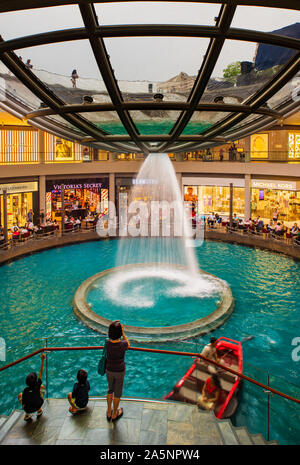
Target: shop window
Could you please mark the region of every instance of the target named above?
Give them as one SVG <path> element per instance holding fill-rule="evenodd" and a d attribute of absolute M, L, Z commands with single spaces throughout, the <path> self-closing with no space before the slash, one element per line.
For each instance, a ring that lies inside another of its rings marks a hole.
<path fill-rule="evenodd" d="M 192 209 L 192 214 L 203 214 L 207 215 L 213 212 L 225 217 L 229 216 L 230 204 L 230 188 L 226 186 L 185 186 L 184 191 L 184 200 L 191 203 Z M 244 215 L 245 196 L 244 192 L 244 188 L 233 188 L 233 212 L 240 216 Z"/>
<path fill-rule="evenodd" d="M 289 133 L 288 138 L 288 158 L 296 159 L 300 159 L 300 133 Z"/>
<path fill-rule="evenodd" d="M 267 159 L 268 157 L 268 149 L 269 137 L 268 133 L 264 133 L 266 134 L 255 134 L 251 135 L 250 139 L 251 151 L 251 158 L 260 159 Z"/>
<path fill-rule="evenodd" d="M 260 216 L 265 221 L 272 219 L 275 208 L 278 212 L 278 217 L 279 221 L 290 222 L 296 222 L 300 220 L 300 192 L 282 190 L 268 189 L 252 189 L 252 217 Z"/>

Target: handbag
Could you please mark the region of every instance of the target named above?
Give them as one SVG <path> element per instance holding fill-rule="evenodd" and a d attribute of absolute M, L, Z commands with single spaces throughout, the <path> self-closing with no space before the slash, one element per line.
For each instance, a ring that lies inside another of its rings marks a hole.
<path fill-rule="evenodd" d="M 103 350 L 101 359 L 99 360 L 98 367 L 98 374 L 102 376 L 105 374 L 106 368 L 106 364 L 107 356 L 106 347 L 107 341 L 106 339 L 105 344 Z"/>

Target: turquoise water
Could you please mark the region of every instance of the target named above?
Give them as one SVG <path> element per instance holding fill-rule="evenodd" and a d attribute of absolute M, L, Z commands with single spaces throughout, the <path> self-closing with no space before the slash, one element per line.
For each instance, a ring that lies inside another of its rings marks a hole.
<path fill-rule="evenodd" d="M 86 301 L 95 313 L 105 318 L 112 320 L 120 319 L 130 325 L 144 327 L 173 326 L 187 323 L 204 317 L 215 311 L 221 299 L 221 289 L 217 281 L 205 274 L 200 274 L 194 278 L 188 270 L 186 271 L 161 267 L 143 267 L 133 266 L 132 268 L 109 274 L 94 281 L 87 292 Z M 185 311 L 178 311 L 181 307 Z"/>
<path fill-rule="evenodd" d="M 214 332 L 215 337 L 224 336 L 239 340 L 248 335 L 255 335 L 253 339 L 243 344 L 244 372 L 262 382 L 267 383 L 267 370 L 270 374 L 270 386 L 300 398 L 299 363 L 292 360 L 292 339 L 299 336 L 300 320 L 300 264 L 285 256 L 265 251 L 229 244 L 206 242 L 196 252 L 200 267 L 228 282 L 235 298 L 235 310 L 225 324 Z M 87 277 L 114 266 L 117 240 L 88 243 L 50 250 L 18 260 L 0 268 L 0 299 L 1 337 L 5 339 L 8 350 L 6 364 L 46 344 L 33 339 L 48 336 L 50 346 L 100 345 L 104 338 L 90 330 L 77 320 L 72 309 L 72 299 L 77 288 Z M 192 360 L 188 357 L 140 353 L 131 351 L 126 355 L 127 371 L 123 395 L 162 398 L 185 372 Z M 96 351 L 91 350 L 84 352 L 56 352 L 48 355 L 49 381 L 49 397 L 65 396 L 72 388 L 78 368 L 87 368 L 93 395 L 105 395 L 107 386 L 104 378 L 98 376 L 96 370 L 100 354 Z M 275 396 L 270 398 L 270 439 L 277 439 L 281 444 L 300 443 L 299 405 Z M 260 388 L 244 382 L 238 410 L 233 420 L 236 425 L 246 425 L 250 432 L 266 434 L 267 397 Z M 7 413 L 18 406 L 16 396 L 24 387 L 26 373 L 39 370 L 39 359 L 36 357 L 0 373 L 0 414 Z M 181 343 L 149 344 L 146 346 L 174 350 L 197 351 L 209 340 L 210 335 Z M 174 313 L 183 311 L 181 307 L 174 309 Z"/>
<path fill-rule="evenodd" d="M 143 135 L 164 134 L 168 134 L 171 130 L 175 123 L 175 121 L 164 119 L 166 120 L 161 120 L 157 119 L 152 121 L 135 121 L 138 131 Z M 106 131 L 111 134 L 120 135 L 127 135 L 127 131 L 122 124 L 114 121 L 109 122 L 96 123 L 97 127 Z M 211 123 L 201 122 L 189 122 L 185 129 L 184 128 L 183 134 L 198 134 L 211 127 Z"/>

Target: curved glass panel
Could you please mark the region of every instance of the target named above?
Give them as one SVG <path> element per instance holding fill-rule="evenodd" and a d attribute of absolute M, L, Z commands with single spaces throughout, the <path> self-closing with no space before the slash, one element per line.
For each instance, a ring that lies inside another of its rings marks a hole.
<path fill-rule="evenodd" d="M 215 25 L 214 18 L 218 16 L 220 9 L 220 4 L 210 4 L 186 2 L 172 4 L 172 2 L 125 2 L 114 4 L 95 4 L 95 6 L 98 17 L 99 24 L 189 24 Z"/>
<path fill-rule="evenodd" d="M 293 24 L 294 23 L 299 22 L 299 13 L 295 10 L 284 9 L 264 7 L 244 6 L 237 6 L 237 8 L 232 22 L 231 27 L 237 28 L 250 29 L 268 32 L 274 31 Z"/>
<path fill-rule="evenodd" d="M 287 61 L 295 54 L 295 50 L 282 47 L 231 40 L 226 40 L 211 77 L 201 100 L 203 102 L 210 102 L 223 98 L 224 103 L 242 103 L 257 92 L 270 81 Z"/>
<path fill-rule="evenodd" d="M 299 102 L 300 98 L 298 94 L 299 93 L 300 81 L 300 76 L 296 76 L 292 79 L 284 86 L 271 98 L 267 101 L 267 105 L 271 108 L 273 109 L 277 107 L 282 103 L 288 100 L 292 100 L 297 101 Z"/>
<path fill-rule="evenodd" d="M 49 7 L 36 9 L 24 10 L 13 12 L 1 13 L 0 17 L 1 35 L 4 40 L 8 40 L 29 35 L 64 29 L 68 28 L 83 27 L 83 21 L 78 7 L 74 5 L 68 5 L 66 6 Z M 26 6 L 26 2 L 24 2 L 24 7 Z"/>
<path fill-rule="evenodd" d="M 82 103 L 83 96 L 90 95 L 104 94 L 108 99 L 106 87 L 103 82 L 88 40 L 81 40 L 55 44 L 45 45 L 27 48 L 23 50 L 16 51 L 17 55 L 21 55 L 25 64 L 28 58 L 31 60 L 31 71 L 60 98 L 67 103 Z M 77 73 L 72 76 L 73 70 Z"/>
<path fill-rule="evenodd" d="M 75 126 L 68 121 L 67 121 L 62 117 L 59 115 L 50 115 L 46 117 L 45 116 L 45 120 L 50 120 L 50 121 L 59 125 L 59 127 L 70 129 L 78 135 L 78 137 L 85 137 L 85 134 L 82 132 Z"/>
<path fill-rule="evenodd" d="M 129 111 L 130 115 L 138 129 L 141 134 L 147 135 L 151 135 L 168 134 L 171 130 L 174 124 L 180 115 L 180 111 L 172 111 L 154 110 L 148 111 Z"/>
<path fill-rule="evenodd" d="M 31 109 L 38 109 L 40 106 L 40 100 L 25 86 L 20 82 L 18 78 L 14 76 L 4 64 L 0 61 L 0 93 L 4 96 L 19 100 L 19 102 L 24 104 Z"/>
<path fill-rule="evenodd" d="M 182 134 L 200 134 L 211 127 L 219 121 L 226 117 L 229 114 L 226 112 L 219 112 L 199 111 L 195 111 L 192 117 L 187 125 L 184 130 Z"/>
<path fill-rule="evenodd" d="M 86 119 L 91 122 L 98 128 L 110 134 L 115 135 L 127 135 L 127 132 L 121 121 L 116 111 L 104 111 L 102 112 L 91 112 L 77 113 Z"/>
<path fill-rule="evenodd" d="M 209 42 L 208 39 L 168 37 L 141 37 L 137 38 L 114 38 L 105 40 L 106 47 L 120 88 L 123 94 L 149 94 L 159 92 L 163 93 L 165 99 L 186 101 L 189 94 L 193 86 L 196 76 L 200 67 Z"/>

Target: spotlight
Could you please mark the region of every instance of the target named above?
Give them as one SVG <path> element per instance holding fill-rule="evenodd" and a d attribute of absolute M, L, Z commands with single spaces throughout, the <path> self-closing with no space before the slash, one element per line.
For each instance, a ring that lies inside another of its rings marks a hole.
<path fill-rule="evenodd" d="M 93 103 L 93 97 L 91 96 L 85 95 L 87 96 L 83 96 L 83 102 L 84 104 L 88 104 Z"/>
<path fill-rule="evenodd" d="M 155 101 L 160 102 L 163 100 L 164 96 L 164 95 L 160 93 L 155 93 L 153 97 Z"/>
<path fill-rule="evenodd" d="M 222 96 L 218 96 L 214 98 L 214 103 L 224 103 L 224 97 Z"/>

